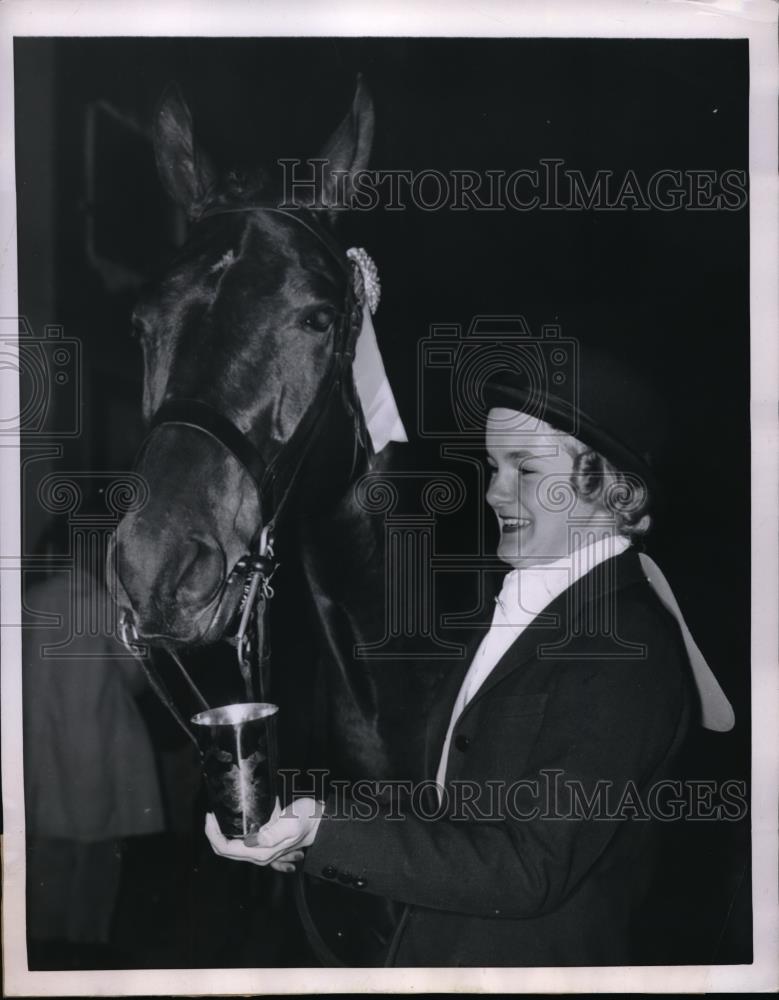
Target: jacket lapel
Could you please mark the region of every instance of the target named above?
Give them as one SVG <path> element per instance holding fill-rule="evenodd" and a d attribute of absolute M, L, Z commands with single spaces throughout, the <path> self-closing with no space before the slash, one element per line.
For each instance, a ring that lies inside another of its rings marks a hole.
<path fill-rule="evenodd" d="M 537 620 L 526 628 L 500 659 L 463 711 L 462 720 L 473 706 L 499 683 L 523 664 L 543 654 L 544 647 L 563 646 L 566 638 L 575 633 L 593 604 L 626 587 L 646 580 L 637 553 L 632 547 L 618 556 L 604 561 L 583 576 L 556 598 L 542 611 Z M 457 691 L 455 691 L 441 741 L 444 737 Z M 551 650 L 546 655 L 555 656 Z"/>
<path fill-rule="evenodd" d="M 477 629 L 467 642 L 465 653 L 462 658 L 454 662 L 437 688 L 435 702 L 431 709 L 426 728 L 424 774 L 431 779 L 435 778 L 443 744 L 451 717 L 453 707 L 463 680 L 481 641 L 487 631 L 486 627 Z"/>

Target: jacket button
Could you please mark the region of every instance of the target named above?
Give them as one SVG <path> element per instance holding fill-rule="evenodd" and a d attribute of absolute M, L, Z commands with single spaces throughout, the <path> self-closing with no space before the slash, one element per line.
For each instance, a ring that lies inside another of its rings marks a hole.
<path fill-rule="evenodd" d="M 354 877 L 349 871 L 343 871 L 338 876 L 338 880 L 342 883 L 346 885 L 353 883 Z"/>
<path fill-rule="evenodd" d="M 332 865 L 328 865 L 323 868 L 321 873 L 325 878 L 332 879 L 338 874 L 336 867 Z"/>
<path fill-rule="evenodd" d="M 458 734 L 455 740 L 455 745 L 456 749 L 462 752 L 466 751 L 470 744 L 470 739 L 467 735 L 463 734 Z"/>
<path fill-rule="evenodd" d="M 354 881 L 354 887 L 359 889 L 364 888 L 368 884 L 367 879 L 363 876 L 358 876 Z"/>

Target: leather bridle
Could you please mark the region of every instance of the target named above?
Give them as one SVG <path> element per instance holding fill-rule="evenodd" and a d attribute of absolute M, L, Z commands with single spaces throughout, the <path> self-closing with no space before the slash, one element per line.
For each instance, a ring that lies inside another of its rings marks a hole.
<path fill-rule="evenodd" d="M 306 458 L 324 426 L 334 400 L 340 395 L 346 409 L 356 422 L 358 442 L 369 448 L 362 410 L 355 392 L 352 364 L 364 306 L 354 274 L 355 265 L 315 218 L 305 219 L 299 209 L 288 210 L 272 205 L 254 203 L 245 206 L 212 208 L 202 213 L 197 222 L 219 215 L 254 212 L 272 212 L 282 215 L 307 229 L 327 248 L 347 277 L 343 309 L 336 317 L 333 351 L 327 369 L 315 395 L 289 438 L 269 462 L 249 438 L 227 416 L 203 401 L 189 398 L 170 398 L 165 400 L 153 416 L 138 455 L 137 463 L 158 428 L 171 425 L 189 427 L 209 436 L 236 458 L 252 480 L 257 490 L 260 512 L 260 525 L 248 551 L 235 564 L 221 588 L 215 616 L 227 599 L 234 599 L 242 591 L 238 631 L 229 641 L 235 645 L 249 700 L 264 700 L 267 668 L 267 615 L 269 598 L 274 596 L 270 581 L 276 568 L 274 545 L 276 529 L 285 510 Z M 156 691 L 183 727 L 188 730 L 159 678 L 150 678 Z M 137 647 L 138 636 L 131 619 L 125 617 L 121 625 L 123 642 L 130 648 Z M 251 654 L 254 649 L 258 658 L 258 696 L 251 675 Z M 250 636 L 252 615 L 255 621 L 255 639 Z"/>

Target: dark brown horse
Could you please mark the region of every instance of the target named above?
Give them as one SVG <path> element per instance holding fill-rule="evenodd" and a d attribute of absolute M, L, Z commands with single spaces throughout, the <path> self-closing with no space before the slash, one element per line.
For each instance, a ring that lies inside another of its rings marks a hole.
<path fill-rule="evenodd" d="M 337 778 L 419 778 L 422 761 L 423 722 L 440 666 L 359 659 L 354 647 L 381 639 L 385 626 L 386 583 L 383 521 L 356 501 L 354 485 L 363 472 L 380 469 L 391 448 L 372 456 L 351 374 L 351 353 L 361 314 L 351 286 L 351 270 L 333 225 L 337 212 L 300 205 L 280 213 L 270 171 L 219 177 L 194 141 L 191 114 L 176 89 L 163 98 L 155 122 L 155 150 L 163 184 L 192 220 L 188 239 L 161 282 L 137 304 L 132 321 L 144 354 L 143 414 L 151 429 L 136 467 L 150 487 L 148 504 L 123 519 L 116 535 L 117 599 L 145 643 L 183 649 L 217 641 L 234 623 L 243 587 L 234 583 L 236 564 L 256 543 L 271 516 L 274 520 L 277 554 L 282 563 L 272 619 L 273 671 L 269 695 L 282 706 L 282 726 L 308 740 L 305 752 L 296 747 L 292 763 L 327 769 Z M 338 195 L 348 194 L 351 177 L 367 165 L 375 122 L 371 99 L 360 81 L 350 110 L 319 155 L 327 164 L 317 203 L 332 206 L 337 200 L 331 177 L 347 178 Z"/>

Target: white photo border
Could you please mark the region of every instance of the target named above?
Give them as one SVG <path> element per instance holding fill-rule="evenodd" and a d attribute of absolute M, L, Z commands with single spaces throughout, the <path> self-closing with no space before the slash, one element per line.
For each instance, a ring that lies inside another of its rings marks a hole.
<path fill-rule="evenodd" d="M 386 992 L 647 993 L 772 992 L 779 987 L 779 925 L 777 899 L 777 845 L 779 690 L 777 671 L 779 587 L 779 433 L 777 423 L 779 372 L 778 325 L 777 140 L 776 104 L 779 82 L 776 31 L 778 8 L 774 0 L 676 0 L 527 0 L 523 4 L 485 0 L 478 5 L 442 0 L 319 3 L 315 1 L 246 3 L 239 0 L 87 0 L 74 6 L 57 0 L 6 0 L 0 7 L 0 234 L 0 317 L 18 316 L 17 290 L 13 48 L 14 36 L 212 36 L 216 37 L 331 36 L 395 36 L 747 38 L 750 63 L 750 242 L 752 497 L 752 806 L 754 961 L 751 965 L 719 966 L 514 969 L 221 969 L 29 972 L 26 963 L 24 888 L 25 873 L 21 711 L 21 633 L 17 627 L 2 628 L 3 946 L 6 996 L 61 996 L 281 994 Z M 0 568 L 4 570 L 0 599 L 2 623 L 21 621 L 20 578 L 10 554 L 20 552 L 19 445 L 6 437 L 0 450 Z M 3 413 L 18 412 L 18 392 L 12 378 L 3 378 Z"/>

